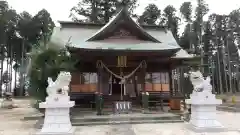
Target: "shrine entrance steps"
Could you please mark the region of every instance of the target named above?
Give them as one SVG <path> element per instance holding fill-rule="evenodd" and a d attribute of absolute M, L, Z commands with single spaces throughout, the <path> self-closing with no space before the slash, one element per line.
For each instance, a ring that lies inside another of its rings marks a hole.
<path fill-rule="evenodd" d="M 82 112 L 71 116 L 71 122 L 73 126 L 85 126 L 104 125 L 111 125 L 130 124 L 134 124 L 157 123 L 182 123 L 185 121 L 181 120 L 181 119 L 180 115 L 176 115 L 171 113 L 167 113 L 151 114 L 134 113 L 128 114 L 116 114 L 102 115 L 98 116 L 95 112 Z M 34 127 L 38 129 L 41 129 L 43 124 L 43 119 L 45 118 L 42 118 L 38 120 Z"/>
<path fill-rule="evenodd" d="M 153 112 L 148 114 L 144 114 L 138 111 L 137 113 L 136 111 L 128 114 L 112 114 L 109 109 L 109 113 L 105 113 L 108 111 L 106 110 L 104 110 L 104 115 L 96 115 L 96 112 L 90 112 L 84 111 L 86 112 L 80 112 L 76 110 L 73 110 L 71 118 L 71 123 L 72 121 L 73 126 L 78 126 L 97 125 L 104 125 L 123 124 L 133 124 L 152 123 L 181 123 L 184 121 L 181 119 L 181 115 L 165 112 L 157 112 L 153 113 Z"/>

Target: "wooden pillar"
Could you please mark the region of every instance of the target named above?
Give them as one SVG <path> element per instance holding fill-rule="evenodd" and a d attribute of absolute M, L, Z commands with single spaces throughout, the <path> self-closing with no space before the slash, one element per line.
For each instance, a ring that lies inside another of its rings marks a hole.
<path fill-rule="evenodd" d="M 96 67 L 97 65 L 97 70 L 98 70 L 97 74 L 98 76 L 98 80 L 97 91 L 98 93 L 102 93 L 102 84 L 103 86 L 102 82 L 103 68 L 103 66 L 101 62 L 99 61 L 98 60 Z"/>
<path fill-rule="evenodd" d="M 152 72 L 150 74 L 151 81 L 151 85 L 152 89 L 150 90 L 154 91 L 154 85 L 153 81 Z"/>
<path fill-rule="evenodd" d="M 146 92 L 145 84 L 145 80 L 146 72 L 147 65 L 146 61 L 143 61 L 141 66 L 142 70 L 143 79 L 142 86 L 143 92 Z"/>
<path fill-rule="evenodd" d="M 168 71 L 169 79 L 169 89 L 171 97 L 173 96 L 173 84 L 172 79 L 173 81 L 172 76 L 173 78 L 172 74 L 172 70 L 170 70 Z"/>
<path fill-rule="evenodd" d="M 134 90 L 135 91 L 137 98 L 139 95 L 139 93 L 137 87 L 138 81 L 136 80 L 137 76 L 136 78 L 137 74 L 135 72 L 134 74 L 133 80 Z"/>
<path fill-rule="evenodd" d="M 100 79 L 101 81 L 100 74 L 100 68 L 98 68 L 97 75 L 98 79 L 97 86 L 97 92 L 100 93 Z"/>

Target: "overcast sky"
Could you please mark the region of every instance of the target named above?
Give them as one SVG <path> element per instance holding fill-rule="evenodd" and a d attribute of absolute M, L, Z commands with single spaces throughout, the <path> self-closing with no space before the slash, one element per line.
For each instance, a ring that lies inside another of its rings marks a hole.
<path fill-rule="evenodd" d="M 51 15 L 55 22 L 59 21 L 59 20 L 63 21 L 67 21 L 71 19 L 69 19 L 70 10 L 72 7 L 76 5 L 79 0 L 7 0 L 9 4 L 13 8 L 17 10 L 17 12 L 27 11 L 31 14 L 33 15 L 37 13 L 40 10 L 44 8 L 49 11 Z M 240 0 L 205 0 L 208 5 L 209 3 L 210 13 L 208 14 L 212 13 L 227 14 L 233 10 L 233 9 L 237 9 L 240 8 Z M 197 0 L 138 0 L 140 5 L 139 6 L 136 10 L 137 13 L 141 13 L 146 6 L 150 3 L 154 3 L 159 6 L 160 9 L 162 9 L 168 5 L 172 5 L 177 9 L 179 9 L 180 5 L 185 1 L 191 1 L 195 5 Z"/>

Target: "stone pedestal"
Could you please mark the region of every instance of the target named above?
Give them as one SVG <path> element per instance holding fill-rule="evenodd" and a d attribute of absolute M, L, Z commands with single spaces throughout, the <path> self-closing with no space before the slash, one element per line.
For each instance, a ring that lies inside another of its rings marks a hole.
<path fill-rule="evenodd" d="M 59 95 L 55 97 L 47 97 L 45 102 L 40 103 L 39 106 L 41 108 L 45 108 L 45 117 L 43 126 L 41 130 L 36 134 L 39 135 L 73 135 L 75 129 L 72 125 L 70 121 L 69 111 L 71 107 L 72 107 L 76 104 L 75 103 L 74 101 L 70 101 L 70 97 L 69 96 Z"/>
<path fill-rule="evenodd" d="M 222 130 L 224 129 L 222 124 L 216 120 L 216 106 L 222 104 L 222 100 L 216 99 L 215 95 L 208 91 L 203 91 L 201 92 L 192 92 L 194 93 L 190 95 L 190 99 L 188 99 L 186 100 L 186 104 L 190 104 L 191 106 L 191 116 L 190 120 L 189 125 L 193 130 L 202 131 L 217 131 Z"/>

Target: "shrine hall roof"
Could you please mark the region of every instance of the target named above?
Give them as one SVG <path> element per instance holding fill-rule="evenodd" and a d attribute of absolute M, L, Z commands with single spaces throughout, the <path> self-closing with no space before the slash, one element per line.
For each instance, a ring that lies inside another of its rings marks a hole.
<path fill-rule="evenodd" d="M 121 42 L 110 42 L 102 40 L 88 42 L 86 41 L 91 35 L 95 34 L 98 29 L 90 27 L 88 29 L 84 28 L 63 28 L 55 27 L 54 30 L 51 41 L 61 46 L 65 46 L 67 43 L 69 47 L 70 47 L 86 49 L 101 49 L 122 50 L 150 50 L 148 51 L 155 50 L 176 49 L 178 50 L 182 48 L 177 44 L 170 31 L 160 31 L 155 29 L 151 29 L 147 30 L 147 32 L 157 39 L 161 39 L 161 43 L 157 43 L 149 41 L 131 42 L 126 41 L 128 40 L 124 40 Z"/>
<path fill-rule="evenodd" d="M 174 50 L 171 52 L 176 52 L 182 49 L 177 43 L 170 31 L 161 26 L 156 26 L 140 25 L 131 18 L 126 10 L 122 9 L 106 24 L 83 23 L 60 21 L 61 28 L 55 26 L 51 41 L 62 46 L 68 45 L 68 47 L 79 49 L 94 50 L 123 50 L 144 51 L 155 51 Z M 133 42 L 132 38 L 131 40 L 123 38 L 124 39 L 118 38 L 120 39 L 111 38 L 115 33 L 121 29 L 121 28 L 130 33 L 130 36 L 135 37 Z M 176 53 L 175 57 L 179 57 L 177 56 L 181 53 Z"/>

